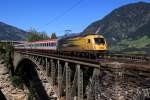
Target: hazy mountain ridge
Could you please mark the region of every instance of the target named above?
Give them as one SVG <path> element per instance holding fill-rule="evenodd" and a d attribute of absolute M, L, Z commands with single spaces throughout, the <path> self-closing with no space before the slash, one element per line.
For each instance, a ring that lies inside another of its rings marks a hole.
<path fill-rule="evenodd" d="M 25 40 L 27 35 L 27 32 L 24 31 L 20 29 L 10 25 L 6 24 L 2 22 L 0 22 L 0 40 Z"/>
<path fill-rule="evenodd" d="M 99 34 L 100 34 L 104 35 L 108 42 L 110 47 L 112 48 L 110 50 L 122 52 L 120 51 L 130 52 L 128 51 L 134 52 L 138 51 L 143 52 L 147 52 L 147 48 L 150 49 L 149 45 L 150 43 L 150 3 L 140 2 L 137 3 L 129 4 L 116 9 L 106 16 L 101 20 L 95 22 L 91 24 L 84 30 L 83 34 L 88 34 L 95 33 L 98 28 L 100 28 Z M 129 43 L 122 44 L 125 42 L 125 41 Z M 130 41 L 131 43 L 133 45 L 130 45 Z M 147 43 L 145 42 L 149 42 L 149 44 Z M 142 38 L 144 39 L 139 39 Z M 143 43 L 140 43 L 141 42 Z M 139 44 L 136 44 L 137 43 Z M 140 47 L 142 48 L 139 48 Z"/>

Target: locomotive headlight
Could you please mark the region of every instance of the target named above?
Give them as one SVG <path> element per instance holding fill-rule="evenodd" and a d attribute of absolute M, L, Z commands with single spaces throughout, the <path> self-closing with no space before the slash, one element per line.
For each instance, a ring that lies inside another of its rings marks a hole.
<path fill-rule="evenodd" d="M 93 47 L 95 51 L 96 47 L 96 46 Z"/>

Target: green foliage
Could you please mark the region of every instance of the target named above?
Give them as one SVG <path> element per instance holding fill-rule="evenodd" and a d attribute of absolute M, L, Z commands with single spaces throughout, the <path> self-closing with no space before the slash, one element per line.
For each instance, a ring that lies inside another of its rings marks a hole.
<path fill-rule="evenodd" d="M 27 100 L 36 100 L 34 95 L 31 93 L 29 93 L 28 98 Z"/>
<path fill-rule="evenodd" d="M 128 47 L 141 48 L 146 47 L 146 45 L 150 44 L 150 38 L 147 36 L 142 36 L 144 37 L 140 37 L 136 39 L 131 40 L 125 39 L 120 42 L 120 45 L 127 45 Z"/>
<path fill-rule="evenodd" d="M 35 88 L 33 86 L 32 82 L 30 82 L 30 87 L 29 88 L 30 94 L 28 96 L 28 100 L 36 100 L 36 98 L 34 98 L 38 96 L 38 94 L 36 92 Z"/>
<path fill-rule="evenodd" d="M 49 38 L 45 32 L 39 32 L 34 29 L 30 29 L 28 32 L 27 41 L 32 42 L 32 41 L 45 40 Z"/>
<path fill-rule="evenodd" d="M 0 47 L 1 59 L 3 59 L 5 67 L 6 66 L 10 71 L 12 76 L 14 73 L 13 66 L 13 62 L 12 61 L 14 48 L 12 44 L 11 43 L 1 42 L 0 43 Z"/>
<path fill-rule="evenodd" d="M 18 88 L 23 88 L 23 83 L 22 79 L 18 76 L 12 76 L 11 79 L 12 85 Z"/>
<path fill-rule="evenodd" d="M 52 33 L 51 35 L 51 39 L 57 39 L 56 33 Z"/>
<path fill-rule="evenodd" d="M 147 48 L 150 43 L 150 38 L 149 37 L 145 35 L 145 36 L 140 37 L 133 39 L 124 39 L 120 42 L 119 42 L 114 46 L 111 47 L 110 50 L 116 52 L 122 52 L 132 54 L 143 54 L 147 53 L 143 50 L 141 49 L 146 48 Z"/>
<path fill-rule="evenodd" d="M 123 53 L 127 54 L 145 54 L 145 52 L 143 51 L 130 51 L 126 52 Z"/>
<path fill-rule="evenodd" d="M 13 51 L 13 45 L 10 43 L 4 42 L 0 42 L 0 50 L 3 52 L 9 51 Z"/>

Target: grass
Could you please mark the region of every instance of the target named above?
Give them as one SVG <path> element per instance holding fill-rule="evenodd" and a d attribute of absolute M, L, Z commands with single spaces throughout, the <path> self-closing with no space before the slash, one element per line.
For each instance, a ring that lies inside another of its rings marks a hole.
<path fill-rule="evenodd" d="M 140 37 L 135 39 L 124 39 L 118 43 L 114 46 L 109 49 L 113 52 L 122 52 L 126 49 L 129 49 L 131 51 L 125 51 L 126 53 L 135 54 L 140 54 L 138 53 L 143 54 L 145 54 L 145 51 L 139 50 L 141 51 L 135 51 L 134 49 L 139 49 L 146 48 L 148 44 L 149 46 L 150 44 L 150 38 L 147 36 L 142 36 L 144 37 Z M 133 49 L 132 51 L 131 48 L 133 48 Z"/>
<path fill-rule="evenodd" d="M 119 43 L 117 44 L 122 45 L 128 45 L 129 48 L 133 48 L 131 47 L 137 48 L 141 48 L 146 47 L 146 45 L 150 44 L 150 38 L 148 36 L 145 36 L 138 38 L 134 40 L 130 40 L 126 39 L 123 40 Z"/>
<path fill-rule="evenodd" d="M 143 51 L 127 51 L 129 52 L 125 52 L 123 53 L 130 54 L 145 54 L 145 52 Z"/>

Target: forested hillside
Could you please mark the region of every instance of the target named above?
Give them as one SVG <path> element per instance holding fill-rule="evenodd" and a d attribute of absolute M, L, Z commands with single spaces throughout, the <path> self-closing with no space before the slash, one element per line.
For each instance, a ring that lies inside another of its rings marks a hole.
<path fill-rule="evenodd" d="M 102 19 L 95 22 L 91 24 L 86 28 L 82 34 L 89 34 L 94 33 L 96 32 L 99 27 L 100 29 L 101 30 L 97 33 L 104 35 L 107 40 L 111 51 L 115 52 L 119 52 L 138 53 L 150 53 L 148 52 L 150 49 L 150 3 L 143 2 L 140 2 L 136 3 L 125 5 L 114 10 L 109 14 Z"/>
<path fill-rule="evenodd" d="M 25 40 L 27 35 L 27 32 L 24 31 L 13 26 L 6 24 L 2 22 L 0 22 L 0 40 Z"/>

